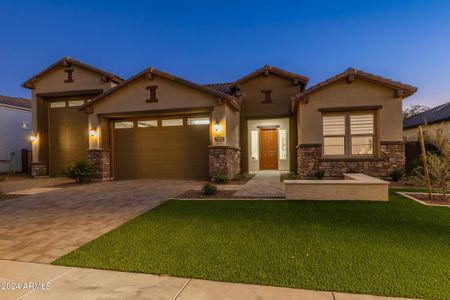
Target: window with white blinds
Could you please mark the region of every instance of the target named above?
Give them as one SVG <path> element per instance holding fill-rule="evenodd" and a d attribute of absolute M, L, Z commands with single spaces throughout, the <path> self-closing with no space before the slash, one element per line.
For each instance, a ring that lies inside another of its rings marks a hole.
<path fill-rule="evenodd" d="M 374 117 L 374 113 L 363 113 L 358 113 L 326 114 L 323 115 L 323 152 L 324 156 L 343 156 L 374 155 L 375 124 Z"/>

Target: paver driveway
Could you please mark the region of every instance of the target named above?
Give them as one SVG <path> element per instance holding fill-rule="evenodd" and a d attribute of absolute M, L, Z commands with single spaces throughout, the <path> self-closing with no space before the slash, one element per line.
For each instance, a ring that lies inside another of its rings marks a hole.
<path fill-rule="evenodd" d="M 12 199 L 0 201 L 0 259 L 5 259 L 44 263 L 48 263 L 111 230 L 149 209 L 186 190 L 200 188 L 202 182 L 192 181 L 168 180 L 129 180 L 125 181 L 103 182 L 65 187 L 48 192 Z"/>

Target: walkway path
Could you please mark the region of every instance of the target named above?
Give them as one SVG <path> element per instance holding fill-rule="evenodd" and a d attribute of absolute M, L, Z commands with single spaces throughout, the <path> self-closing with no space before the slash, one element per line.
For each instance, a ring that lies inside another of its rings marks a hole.
<path fill-rule="evenodd" d="M 379 297 L 363 295 L 316 291 L 256 285 L 218 282 L 203 280 L 169 277 L 162 277 L 148 274 L 132 273 L 65 267 L 42 264 L 0 260 L 0 282 L 7 287 L 6 283 L 41 283 L 48 289 L 44 290 L 17 289 L 13 290 L 0 288 L 0 299 L 22 299 L 26 300 L 37 299 L 102 299 L 193 300 L 208 300 L 212 299 L 219 300 L 231 299 L 236 300 L 265 300 L 272 299 L 295 300 L 377 300 L 400 299 L 396 298 Z"/>
<path fill-rule="evenodd" d="M 246 184 L 242 188 L 236 192 L 234 196 L 239 197 L 239 196 L 246 197 L 274 198 L 285 198 L 285 191 L 284 184 L 280 180 L 280 175 L 286 172 L 276 171 L 257 171 L 255 176 Z"/>

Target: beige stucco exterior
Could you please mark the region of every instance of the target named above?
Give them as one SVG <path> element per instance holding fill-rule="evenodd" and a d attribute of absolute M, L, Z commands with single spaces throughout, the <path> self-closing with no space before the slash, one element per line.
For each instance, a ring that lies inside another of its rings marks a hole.
<path fill-rule="evenodd" d="M 262 123 L 269 125 L 264 119 L 270 119 L 287 118 L 290 120 L 289 139 L 289 153 L 294 153 L 297 142 L 297 136 L 296 129 L 293 125 L 296 121 L 296 115 L 291 113 L 290 108 L 291 98 L 301 90 L 301 86 L 292 79 L 275 74 L 261 74 L 252 79 L 239 84 L 241 91 L 247 95 L 242 104 L 242 110 L 240 115 L 241 132 L 240 136 L 242 152 L 242 167 L 244 171 L 251 171 L 258 170 L 256 163 L 251 161 L 249 150 L 249 132 L 252 130 L 248 128 L 248 121 L 252 120 L 252 124 L 256 124 L 258 119 Z M 290 170 L 294 171 L 296 167 L 296 161 L 295 156 L 290 155 L 288 161 L 280 162 L 279 167 L 283 170 Z M 263 90 L 271 90 L 273 103 L 262 103 L 264 97 Z M 271 125 L 279 125 L 275 123 Z"/>
<path fill-rule="evenodd" d="M 85 99 L 82 92 L 78 96 L 70 95 L 71 92 L 78 91 L 85 91 L 106 90 L 111 88 L 117 84 L 111 81 L 103 81 L 99 74 L 76 65 L 70 66 L 73 70 L 72 76 L 74 81 L 66 84 L 67 74 L 62 66 L 58 67 L 44 74 L 33 83 L 34 87 L 32 90 L 32 114 L 33 132 L 38 133 L 38 140 L 32 144 L 33 152 L 33 162 L 37 162 L 49 158 L 40 156 L 40 151 L 44 153 L 49 149 L 40 149 L 44 146 L 48 134 L 47 129 L 42 124 L 46 122 L 47 114 L 45 102 L 49 99 L 59 99 L 76 98 Z M 42 115 L 40 120 L 38 114 Z M 50 95 L 55 93 L 55 97 Z"/>
<path fill-rule="evenodd" d="M 322 119 L 322 113 L 318 109 L 338 107 L 347 108 L 357 107 L 382 106 L 378 111 L 378 117 L 376 123 L 379 141 L 402 141 L 403 137 L 402 128 L 402 97 L 394 98 L 394 94 L 393 89 L 361 79 L 355 79 L 352 83 L 347 83 L 345 80 L 341 80 L 324 87 L 308 96 L 308 101 L 301 101 L 299 107 L 297 114 L 298 128 L 299 128 L 298 135 L 299 144 L 320 144 L 323 142 Z"/>

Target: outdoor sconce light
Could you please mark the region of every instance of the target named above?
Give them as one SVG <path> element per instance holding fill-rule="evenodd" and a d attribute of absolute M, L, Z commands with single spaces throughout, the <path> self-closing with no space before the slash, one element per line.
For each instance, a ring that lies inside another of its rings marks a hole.
<path fill-rule="evenodd" d="M 215 132 L 217 133 L 222 131 L 223 129 L 222 125 L 218 122 L 216 122 L 213 126 L 214 133 Z"/>
<path fill-rule="evenodd" d="M 92 129 L 90 130 L 89 131 L 89 135 L 94 138 L 98 136 L 97 130 L 96 129 Z"/>
<path fill-rule="evenodd" d="M 33 132 L 31 136 L 30 135 L 30 140 L 33 142 L 37 141 L 38 138 L 36 133 Z"/>

